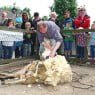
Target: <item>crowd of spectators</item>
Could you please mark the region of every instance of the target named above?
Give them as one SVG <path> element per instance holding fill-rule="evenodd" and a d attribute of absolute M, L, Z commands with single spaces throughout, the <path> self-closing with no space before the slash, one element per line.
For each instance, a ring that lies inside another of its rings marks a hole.
<path fill-rule="evenodd" d="M 51 12 L 50 17 L 48 20 L 49 21 L 44 21 L 50 29 L 48 27 L 47 31 L 54 31 L 56 32 L 55 28 L 56 26 L 60 28 L 58 29 L 68 30 L 67 32 L 60 33 L 62 37 L 63 41 L 62 40 L 60 47 L 62 48 L 57 48 L 57 50 L 61 49 L 65 51 L 61 54 L 64 54 L 67 59 L 67 60 L 71 57 L 72 53 L 73 42 L 75 44 L 76 58 L 78 58 L 82 63 L 88 56 L 87 57 L 88 53 L 87 47 L 88 45 L 90 42 L 90 54 L 92 59 L 91 63 L 94 63 L 95 51 L 95 41 L 94 43 L 95 37 L 95 33 L 93 32 L 92 31 L 90 35 L 88 32 L 77 32 L 75 33 L 68 31 L 74 29 L 89 29 L 90 27 L 90 17 L 87 13 L 86 9 L 83 7 L 79 8 L 78 8 L 76 17 L 74 18 L 71 17 L 72 15 L 69 10 L 66 10 L 63 14 L 63 16 L 64 20 L 59 22 L 57 18 L 57 14 L 55 12 Z M 40 23 L 41 24 L 43 24 L 40 28 L 38 23 L 42 20 L 40 17 L 38 12 L 35 12 L 33 16 L 33 18 L 30 18 L 28 14 L 25 12 L 23 12 L 21 16 L 17 16 L 15 20 L 11 20 L 13 19 L 7 17 L 7 12 L 3 12 L 2 14 L 2 18 L 0 22 L 0 25 L 3 26 L 7 26 L 9 28 L 18 28 L 25 29 L 26 31 L 24 34 L 23 39 L 23 43 L 22 41 L 20 42 L 0 42 L 0 49 L 2 46 L 2 51 L 4 52 L 0 52 L 0 57 L 5 59 L 9 59 L 12 58 L 13 52 L 14 50 L 15 52 L 15 57 L 25 57 L 30 56 L 39 55 L 39 49 L 41 40 L 38 39 L 42 39 L 38 37 L 38 33 L 39 35 L 38 31 L 40 30 L 40 32 L 41 32 L 45 31 L 44 26 L 44 23 Z M 92 29 L 95 29 L 95 21 L 91 26 Z M 89 43 L 88 44 L 88 38 L 90 39 Z M 53 23 L 57 24 L 55 25 L 51 24 Z M 53 26 L 53 30 L 49 30 L 52 29 Z M 40 29 L 43 28 L 43 30 Z M 51 35 L 53 34 L 48 34 Z M 37 25 L 38 24 L 38 27 Z M 59 28 L 56 28 L 57 29 Z"/>

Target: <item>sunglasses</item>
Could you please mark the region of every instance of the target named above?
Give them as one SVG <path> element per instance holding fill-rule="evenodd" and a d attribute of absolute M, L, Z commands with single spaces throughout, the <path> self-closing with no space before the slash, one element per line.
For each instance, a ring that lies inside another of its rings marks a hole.
<path fill-rule="evenodd" d="M 84 10 L 78 10 L 81 11 L 86 11 Z"/>

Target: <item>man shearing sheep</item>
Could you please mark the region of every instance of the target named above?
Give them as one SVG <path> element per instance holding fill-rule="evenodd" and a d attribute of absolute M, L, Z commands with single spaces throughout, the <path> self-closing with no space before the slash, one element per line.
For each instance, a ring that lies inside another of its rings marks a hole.
<path fill-rule="evenodd" d="M 54 57 L 56 55 L 56 51 L 58 50 L 60 46 L 63 41 L 63 39 L 60 33 L 60 29 L 54 22 L 50 21 L 39 21 L 37 25 L 38 31 L 37 33 L 39 42 L 40 44 L 40 48 L 39 53 L 42 53 L 40 52 L 44 50 L 42 50 L 44 47 L 49 49 L 50 51 L 49 57 Z M 45 38 L 49 39 L 53 45 L 51 45 L 48 43 L 43 43 Z"/>

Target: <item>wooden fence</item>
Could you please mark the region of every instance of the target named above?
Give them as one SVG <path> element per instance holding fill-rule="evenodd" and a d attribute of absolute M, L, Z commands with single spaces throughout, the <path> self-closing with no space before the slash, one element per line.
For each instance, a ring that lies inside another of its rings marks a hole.
<path fill-rule="evenodd" d="M 70 31 L 74 33 L 77 32 L 95 32 L 95 30 L 93 29 L 76 29 L 72 30 L 61 30 L 61 34 L 67 31 Z M 0 26 L 0 30 L 10 31 L 14 32 L 12 31 L 17 32 L 21 32 L 26 33 L 24 29 L 10 29 L 6 27 L 2 26 Z M 0 64 L 6 63 L 10 63 L 10 62 L 19 60 L 23 60 L 23 58 L 22 59 L 21 59 L 15 58 L 17 59 L 5 59 L 7 60 L 3 59 L 0 59 Z M 25 59 L 30 58 L 28 57 L 26 58 L 24 58 Z M 89 47 L 88 46 L 88 48 L 89 48 Z"/>

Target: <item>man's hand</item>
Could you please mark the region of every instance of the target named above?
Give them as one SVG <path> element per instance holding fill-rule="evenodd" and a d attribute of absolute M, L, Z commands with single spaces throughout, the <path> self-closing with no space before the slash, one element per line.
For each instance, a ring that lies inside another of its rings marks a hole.
<path fill-rule="evenodd" d="M 48 44 L 44 43 L 43 42 L 44 47 L 48 48 L 48 49 L 52 50 L 52 46 L 51 45 L 47 43 Z"/>
<path fill-rule="evenodd" d="M 48 56 L 53 57 L 56 55 L 56 51 L 52 50 L 54 51 L 51 51 L 50 55 Z"/>
<path fill-rule="evenodd" d="M 60 47 L 61 43 L 62 42 L 57 42 L 56 44 L 52 49 L 50 55 L 50 57 L 54 57 L 56 54 L 57 49 Z"/>

